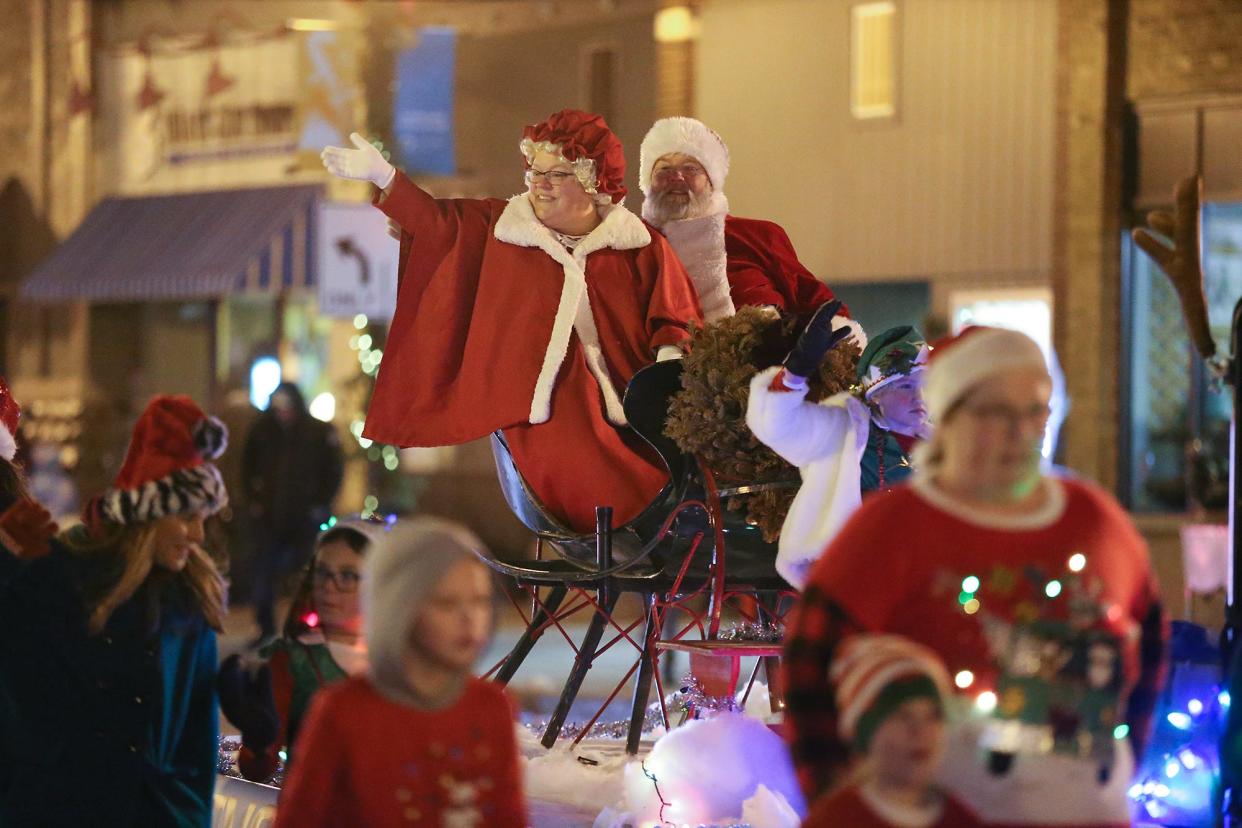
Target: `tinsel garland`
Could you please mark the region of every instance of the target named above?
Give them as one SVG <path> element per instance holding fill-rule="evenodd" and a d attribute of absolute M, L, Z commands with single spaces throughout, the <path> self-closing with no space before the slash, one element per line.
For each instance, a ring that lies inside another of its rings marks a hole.
<path fill-rule="evenodd" d="M 745 422 L 750 380 L 757 371 L 779 363 L 793 347 L 805 321 L 792 316 L 776 316 L 761 308 L 743 307 L 734 315 L 693 330 L 690 351 L 683 362 L 682 389 L 671 401 L 665 432 L 685 453 L 700 456 L 722 486 L 741 484 L 783 483 L 788 485 L 725 499 L 730 510 L 745 510 L 747 522 L 759 526 L 766 541 L 774 543 L 799 484 L 799 471 L 754 437 Z M 810 378 L 807 399 L 816 402 L 853 386 L 859 350 L 855 345 L 842 343 L 828 353 L 821 364 L 819 374 Z"/>
<path fill-rule="evenodd" d="M 692 674 L 686 674 L 678 689 L 665 697 L 664 704 L 670 719 L 680 721 L 691 718 L 700 718 L 722 712 L 740 711 L 743 706 L 732 696 L 712 696 L 705 693 L 701 681 Z M 629 719 L 606 722 L 596 722 L 583 737 L 584 726 L 574 722 L 566 723 L 560 731 L 560 737 L 572 741 L 579 738 L 626 739 L 629 731 Z M 660 701 L 649 704 L 645 712 L 641 732 L 647 735 L 663 725 L 663 711 Z M 527 723 L 526 727 L 537 736 L 545 732 L 548 722 L 543 720 Z M 773 638 L 749 639 L 739 637 L 730 640 L 778 640 Z M 768 635 L 774 628 L 768 627 Z"/>
<path fill-rule="evenodd" d="M 241 739 L 235 735 L 218 735 L 218 741 L 217 764 L 216 769 L 218 774 L 240 779 L 244 778 L 237 766 L 237 755 L 241 748 Z M 282 787 L 285 775 L 285 767 L 283 759 L 277 761 L 277 767 L 273 778 L 265 783 L 276 787 Z M 284 755 L 282 750 L 280 757 Z"/>
<path fill-rule="evenodd" d="M 717 636 L 718 640 L 727 641 L 748 641 L 777 643 L 783 641 L 785 630 L 783 624 L 756 621 L 754 622 L 736 622 L 722 627 Z"/>

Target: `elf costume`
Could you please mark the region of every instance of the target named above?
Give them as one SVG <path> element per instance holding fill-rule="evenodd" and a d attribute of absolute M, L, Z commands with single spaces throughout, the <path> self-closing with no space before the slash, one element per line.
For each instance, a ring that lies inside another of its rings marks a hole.
<path fill-rule="evenodd" d="M 403 229 L 397 307 L 364 432 L 369 439 L 402 446 L 456 445 L 501 430 L 518 469 L 542 505 L 574 530 L 593 530 L 595 506 L 612 505 L 619 526 L 650 504 L 668 480 L 657 455 L 626 424 L 620 397 L 635 371 L 653 362 L 658 349 L 687 341 L 689 323 L 702 321 L 693 285 L 666 241 L 623 206 L 625 160 L 620 142 L 599 116 L 567 109 L 523 132 L 528 164 L 535 146 L 552 146 L 569 164 L 589 164 L 593 174 L 588 191 L 596 195 L 601 223 L 583 239 L 557 235 L 537 219 L 526 192 L 508 199 L 434 199 L 399 172 L 376 205 Z"/>
<path fill-rule="evenodd" d="M 956 680 L 958 703 L 968 714 L 951 728 L 943 775 L 945 786 L 990 825 L 1114 828 L 1129 824 L 1127 790 L 1134 764 L 1128 735 L 1141 748 L 1164 667 L 1165 621 L 1145 544 L 1120 506 L 1100 488 L 1075 479 L 1042 477 L 1042 506 L 1024 513 L 987 512 L 938 488 L 934 475 L 920 472 L 911 483 L 865 501 L 815 565 L 792 622 L 786 648 L 787 701 L 795 762 L 807 793 L 820 792 L 843 767 L 848 752 L 838 733 L 839 715 L 827 679 L 841 642 L 860 631 L 895 633 L 923 644 L 938 654 Z M 1011 331 L 984 328 L 933 350 L 924 391 L 930 417 L 939 420 L 979 382 L 1015 369 L 1045 370 L 1042 353 L 1030 339 Z"/>
<path fill-rule="evenodd" d="M 794 380 L 785 366 L 775 366 L 760 372 L 751 381 L 746 423 L 757 438 L 799 469 L 802 482 L 781 529 L 776 569 L 793 586 L 802 587 L 809 567 L 860 504 L 864 492 L 883 491 L 907 479 L 911 472 L 910 451 L 916 439 L 889 429 L 870 402 L 874 394 L 898 378 L 922 372 L 929 351 L 920 334 L 909 326 L 892 328 L 871 339 L 858 361 L 856 387 L 813 404 L 806 401 L 807 383 Z"/>
<path fill-rule="evenodd" d="M 809 313 L 835 297 L 832 291 L 800 262 L 786 231 L 772 221 L 742 218 L 731 215 L 723 187 L 729 170 L 729 150 L 719 135 L 695 118 L 673 117 L 657 120 L 643 139 L 640 152 L 640 188 L 645 195 L 643 217 L 663 232 L 693 279 L 707 322 L 732 314 L 737 306 L 771 306 L 792 314 Z M 702 165 L 708 176 L 712 190 L 706 215 L 662 223 L 652 207 L 652 168 L 661 157 L 674 153 L 691 156 Z M 842 317 L 849 318 L 848 309 L 841 307 Z"/>
<path fill-rule="evenodd" d="M 355 825 L 377 828 L 413 825 L 434 828 L 524 828 L 527 824 L 513 709 L 502 687 L 464 674 L 435 699 L 416 694 L 407 680 L 405 655 L 414 622 L 444 573 L 480 546 L 471 534 L 442 521 L 419 519 L 392 529 L 368 555 L 364 582 L 365 634 L 372 657 L 366 674 L 332 685 L 315 695 L 281 799 L 274 828 Z"/>
<path fill-rule="evenodd" d="M 317 567 L 325 544 L 342 542 L 357 555 L 363 555 L 375 539 L 371 520 L 342 520 L 321 534 L 299 591 L 291 605 L 282 636 L 259 650 L 260 663 L 247 663 L 239 653 L 228 657 L 221 665 L 218 683 L 221 712 L 240 730 L 242 744 L 237 756 L 237 768 L 248 781 L 267 782 L 275 773 L 283 750 L 286 764 L 292 761 L 295 743 L 313 697 L 324 688 L 365 672 L 368 661 L 367 647 L 360 635 L 353 641 L 328 638 L 317 617 L 314 595 Z"/>
<path fill-rule="evenodd" d="M 191 550 L 184 569 L 176 572 L 148 563 L 149 575 L 105 616 L 99 614 L 100 599 L 117 585 L 120 571 L 145 552 L 131 542 L 132 531 L 169 516 L 206 516 L 224 507 L 228 500 L 218 470 L 209 462 L 225 449 L 225 428 L 186 397 L 155 397 L 139 419 L 116 484 L 88 506 L 85 524 L 61 536 L 46 555 L 34 556 L 27 550 L 0 550 L 0 680 L 3 792 L 0 796 L 0 824 L 52 826 L 209 826 L 211 820 L 217 748 L 217 719 L 214 683 L 217 663 L 215 630 L 223 615 L 223 582 L 202 549 Z M 214 591 L 213 601 L 204 600 L 203 590 Z"/>
<path fill-rule="evenodd" d="M 276 723 L 274 740 L 260 749 L 253 749 L 245 743 L 247 732 L 243 729 L 243 743 L 237 758 L 238 769 L 246 779 L 264 783 L 272 778 L 278 766 L 278 752 L 283 746 L 287 756 L 292 757 L 294 743 L 313 698 L 320 690 L 343 681 L 358 670 L 347 671 L 338 660 L 339 656 L 318 631 L 310 631 L 295 638 L 279 638 L 261 650 L 259 655 L 267 660 L 266 668 L 270 671 L 267 681 L 271 708 L 270 713 Z M 226 715 L 233 719 L 228 708 L 223 708 Z M 223 705 L 224 693 L 222 689 L 221 696 Z"/>

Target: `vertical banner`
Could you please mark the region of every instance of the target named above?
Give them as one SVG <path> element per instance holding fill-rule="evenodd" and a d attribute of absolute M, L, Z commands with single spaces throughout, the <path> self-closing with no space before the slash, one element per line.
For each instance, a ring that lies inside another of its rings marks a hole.
<path fill-rule="evenodd" d="M 419 30 L 417 45 L 401 52 L 398 58 L 394 113 L 394 127 L 400 161 L 408 170 L 439 175 L 452 175 L 456 172 L 453 123 L 456 30 L 444 27 L 426 27 Z"/>

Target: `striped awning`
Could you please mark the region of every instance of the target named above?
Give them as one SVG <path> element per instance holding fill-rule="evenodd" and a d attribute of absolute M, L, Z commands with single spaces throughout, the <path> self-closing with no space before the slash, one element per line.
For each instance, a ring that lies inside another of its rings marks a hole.
<path fill-rule="evenodd" d="M 29 300 L 50 302 L 86 299 L 105 302 L 194 300 L 221 296 L 232 293 L 274 293 L 286 288 L 308 287 L 315 284 L 314 221 L 321 188 L 318 184 L 155 196 L 108 198 L 101 202 L 75 231 L 24 280 L 19 295 Z"/>

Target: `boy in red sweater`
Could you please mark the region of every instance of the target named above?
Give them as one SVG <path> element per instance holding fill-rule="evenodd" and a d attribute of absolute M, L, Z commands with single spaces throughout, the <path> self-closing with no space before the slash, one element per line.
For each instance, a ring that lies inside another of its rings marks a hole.
<path fill-rule="evenodd" d="M 946 700 L 951 696 L 948 673 L 934 652 L 903 637 L 880 634 L 860 634 L 843 645 L 830 673 L 840 714 L 839 727 L 842 738 L 853 745 L 861 761 L 851 782 L 814 802 L 803 828 L 973 828 L 981 824 L 963 805 L 934 786 L 934 779 L 944 751 L 944 721 Z"/>
<path fill-rule="evenodd" d="M 366 563 L 363 590 L 364 624 L 371 660 L 368 672 L 323 689 L 313 702 L 279 806 L 275 828 L 321 828 L 364 825 L 373 828 L 416 825 L 431 828 L 523 828 L 527 823 L 512 708 L 500 686 L 472 677 L 469 671 L 489 639 L 493 620 L 493 591 L 490 573 L 473 554 L 482 544 L 468 531 L 443 521 L 422 518 L 399 525 L 379 541 Z"/>

